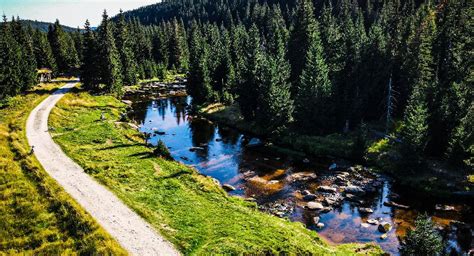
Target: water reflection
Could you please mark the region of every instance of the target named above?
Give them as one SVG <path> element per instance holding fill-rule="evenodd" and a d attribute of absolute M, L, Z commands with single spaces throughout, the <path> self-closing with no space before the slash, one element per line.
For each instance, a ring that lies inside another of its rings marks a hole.
<path fill-rule="evenodd" d="M 435 202 L 430 202 L 425 198 L 417 198 L 409 192 L 406 196 L 403 189 L 392 187 L 388 179 L 382 179 L 383 183 L 376 191 L 358 202 L 344 201 L 338 206 L 326 213 L 320 215 L 313 211 L 307 210 L 300 191 L 305 190 L 315 191 L 320 185 L 326 185 L 334 181 L 334 173 L 327 172 L 327 166 L 331 163 L 323 159 L 312 166 L 295 163 L 289 156 L 276 154 L 263 147 L 249 147 L 244 145 L 259 142 L 229 128 L 220 126 L 207 120 L 187 115 L 187 107 L 190 103 L 190 97 L 177 97 L 160 100 L 135 102 L 133 106 L 134 112 L 133 118 L 141 123 L 141 131 L 153 134 L 149 142 L 155 146 L 160 139 L 168 146 L 172 155 L 176 160 L 195 167 L 203 174 L 214 177 L 223 184 L 229 184 L 237 188 L 231 194 L 254 198 L 259 205 L 282 203 L 278 206 L 290 210 L 286 217 L 304 223 L 308 228 L 316 230 L 322 235 L 334 243 L 361 242 L 378 242 L 384 250 L 394 255 L 398 254 L 399 239 L 413 223 L 419 211 L 432 213 Z M 454 230 L 448 223 L 454 219 L 473 222 L 472 218 L 462 214 L 456 215 L 451 213 L 446 216 L 438 214 L 433 218 L 437 224 L 445 227 L 444 232 L 445 238 L 450 247 L 446 250 L 465 251 L 469 249 L 473 237 L 465 236 L 468 241 L 460 241 L 459 230 Z M 369 218 L 387 221 L 395 227 L 387 234 L 387 238 L 382 239 L 376 225 L 370 225 L 366 223 Z M 415 210 L 398 209 L 386 206 L 390 194 L 395 191 L 400 196 L 399 203 L 415 206 Z M 321 222 L 325 224 L 325 228 L 317 228 L 313 220 L 318 215 Z M 293 174 L 307 176 L 311 179 L 303 181 L 295 181 Z M 373 213 L 361 213 L 361 207 L 373 209 Z M 316 172 L 317 179 L 311 178 Z"/>

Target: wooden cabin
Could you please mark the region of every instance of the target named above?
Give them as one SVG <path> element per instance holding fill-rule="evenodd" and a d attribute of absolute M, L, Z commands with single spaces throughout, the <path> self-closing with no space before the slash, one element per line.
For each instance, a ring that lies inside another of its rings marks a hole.
<path fill-rule="evenodd" d="M 38 77 L 39 82 L 42 83 L 51 82 L 52 78 L 52 71 L 48 69 L 44 68 L 42 69 L 40 69 L 37 71 Z"/>

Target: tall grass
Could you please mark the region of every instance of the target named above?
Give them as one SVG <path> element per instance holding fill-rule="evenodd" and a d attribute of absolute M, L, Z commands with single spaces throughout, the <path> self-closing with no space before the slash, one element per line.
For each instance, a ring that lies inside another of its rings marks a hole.
<path fill-rule="evenodd" d="M 127 253 L 48 175 L 34 157 L 30 155 L 24 129 L 29 112 L 55 89 L 62 84 L 45 84 L 23 95 L 17 96 L 0 110 L 0 254 L 34 254 L 47 255 L 70 254 L 112 254 L 123 255 Z"/>

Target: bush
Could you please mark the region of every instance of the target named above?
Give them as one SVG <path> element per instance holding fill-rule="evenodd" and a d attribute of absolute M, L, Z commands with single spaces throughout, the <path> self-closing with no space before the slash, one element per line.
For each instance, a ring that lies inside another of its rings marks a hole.
<path fill-rule="evenodd" d="M 169 150 L 166 145 L 165 145 L 163 141 L 159 140 L 157 145 L 153 152 L 155 155 L 156 156 L 164 158 L 169 160 L 173 160 L 173 159 Z"/>
<path fill-rule="evenodd" d="M 418 216 L 415 222 L 415 229 L 409 231 L 403 242 L 400 248 L 401 255 L 425 256 L 437 255 L 441 253 L 442 249 L 442 240 L 440 235 L 436 231 L 430 218 L 425 214 Z"/>

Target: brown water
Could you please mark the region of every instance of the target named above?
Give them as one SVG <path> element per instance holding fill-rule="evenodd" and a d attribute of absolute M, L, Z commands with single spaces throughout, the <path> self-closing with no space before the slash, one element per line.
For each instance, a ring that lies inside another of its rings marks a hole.
<path fill-rule="evenodd" d="M 187 106 L 191 103 L 189 96 L 155 100 L 136 100 L 133 105 L 134 113 L 132 117 L 141 123 L 140 131 L 153 134 L 149 142 L 155 146 L 160 139 L 168 146 L 172 155 L 175 159 L 198 169 L 202 174 L 214 177 L 222 184 L 230 184 L 237 189 L 228 193 L 255 200 L 263 211 L 304 223 L 310 229 L 315 230 L 332 243 L 363 242 L 376 242 L 386 251 L 394 255 L 399 255 L 400 239 L 412 225 L 418 213 L 425 212 L 431 215 L 443 236 L 446 247 L 445 252 L 461 254 L 466 253 L 472 246 L 472 230 L 451 224 L 454 220 L 474 224 L 473 217 L 465 203 L 441 202 L 417 195 L 408 190 L 395 186 L 389 178 L 361 169 L 356 172 L 349 172 L 346 183 L 361 184 L 368 181 L 374 191 L 352 201 L 345 199 L 341 203 L 325 209 L 326 213 L 320 213 L 306 208 L 307 202 L 303 200 L 302 191 L 307 190 L 316 195 L 317 199 L 324 202 L 324 198 L 345 197 L 341 191 L 342 186 L 336 186 L 335 176 L 347 170 L 329 171 L 328 167 L 334 162 L 327 159 L 313 159 L 308 163 L 304 163 L 299 159 L 293 159 L 288 156 L 275 153 L 261 144 L 261 140 L 243 134 L 233 129 L 199 118 L 193 118 L 187 114 Z M 381 238 L 382 233 L 377 230 L 377 225 L 366 224 L 368 219 L 376 219 L 389 222 L 393 227 L 385 239 Z M 436 203 L 448 203 L 455 206 L 458 211 L 443 212 L 434 210 Z M 338 191 L 334 193 L 317 192 L 317 188 L 322 185 L 338 187 Z M 391 199 L 400 204 L 407 205 L 411 209 L 400 209 L 383 205 Z M 320 223 L 324 223 L 324 228 L 318 228 L 312 219 L 316 216 L 320 216 Z M 363 208 L 371 208 L 374 213 L 360 213 Z"/>

